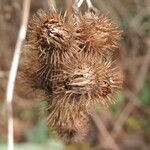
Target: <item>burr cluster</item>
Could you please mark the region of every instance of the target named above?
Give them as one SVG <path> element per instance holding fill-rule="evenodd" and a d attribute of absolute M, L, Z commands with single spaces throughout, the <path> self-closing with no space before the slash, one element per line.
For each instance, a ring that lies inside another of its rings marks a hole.
<path fill-rule="evenodd" d="M 55 129 L 58 133 L 58 135 L 64 142 L 69 143 L 79 142 L 86 137 L 88 130 L 89 119 L 95 105 L 99 104 L 104 108 L 110 106 L 114 101 L 113 94 L 121 90 L 122 84 L 122 73 L 117 64 L 112 60 L 112 56 L 118 46 L 118 41 L 121 35 L 121 32 L 115 24 L 107 17 L 98 13 L 87 12 L 83 15 L 76 16 L 72 15 L 70 19 L 68 15 L 62 16 L 56 12 L 49 14 L 40 9 L 29 23 L 26 43 L 26 47 L 24 51 L 25 55 L 22 67 L 22 75 L 23 79 L 28 86 L 35 90 L 40 90 L 44 93 L 47 104 L 47 121 L 49 127 Z"/>

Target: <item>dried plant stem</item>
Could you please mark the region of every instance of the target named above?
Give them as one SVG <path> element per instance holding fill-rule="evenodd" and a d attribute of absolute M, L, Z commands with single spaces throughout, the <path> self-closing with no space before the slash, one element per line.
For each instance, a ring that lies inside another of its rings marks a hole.
<path fill-rule="evenodd" d="M 84 1 L 85 0 L 79 0 L 78 5 L 78 7 L 80 7 Z"/>
<path fill-rule="evenodd" d="M 73 9 L 75 13 L 79 12 L 79 8 L 80 8 L 84 1 L 86 1 L 86 3 L 88 7 L 88 9 L 93 11 L 96 12 L 98 11 L 96 7 L 94 7 L 91 1 L 92 0 L 74 0 Z"/>
<path fill-rule="evenodd" d="M 134 109 L 135 107 L 135 105 L 133 103 L 129 102 L 124 109 L 116 122 L 115 121 L 114 127 L 112 131 L 112 134 L 115 134 L 120 132 L 121 131 L 125 121 L 129 118 L 128 117 Z"/>
<path fill-rule="evenodd" d="M 72 0 L 72 12 L 70 13 L 74 13 L 77 20 L 81 20 L 79 18 L 79 8 L 80 8 L 82 4 L 85 0 Z M 68 9 L 69 11 L 69 6 Z"/>
<path fill-rule="evenodd" d="M 73 12 L 72 7 L 73 4 L 73 0 L 65 0 L 65 3 L 68 16 L 71 16 Z"/>
<path fill-rule="evenodd" d="M 94 7 L 91 1 L 92 0 L 86 0 L 87 5 L 89 10 L 94 10 L 92 11 L 97 12 L 98 11 L 96 7 Z"/>
<path fill-rule="evenodd" d="M 66 7 L 68 12 L 70 16 L 74 12 L 75 14 L 78 14 L 79 11 L 79 9 L 85 0 L 66 0 Z M 72 11 L 74 11 L 72 12 Z M 72 10 L 73 9 L 73 10 Z"/>
<path fill-rule="evenodd" d="M 48 6 L 50 9 L 51 10 L 56 11 L 56 1 L 54 0 L 48 0 Z"/>
<path fill-rule="evenodd" d="M 73 11 L 77 16 L 79 12 L 79 9 L 78 0 L 73 0 L 73 6 L 72 4 Z"/>
<path fill-rule="evenodd" d="M 92 116 L 93 119 L 99 131 L 100 134 L 101 132 L 101 136 L 103 140 L 104 141 L 101 141 L 104 147 L 108 148 L 106 149 L 119 150 L 119 148 L 112 137 L 111 136 L 109 132 L 107 130 L 105 126 L 102 121 L 98 115 L 99 114 L 94 113 Z"/>
<path fill-rule="evenodd" d="M 20 51 L 24 40 L 26 35 L 26 31 L 28 18 L 29 15 L 30 5 L 31 0 L 24 0 L 23 6 L 23 10 L 21 26 L 20 29 L 17 41 L 13 58 L 12 62 L 9 76 L 8 81 L 6 95 L 6 105 L 7 109 L 8 123 L 8 150 L 13 150 L 14 148 L 13 130 L 13 110 L 12 105 L 13 95 L 15 83 L 15 81 L 17 73 L 18 66 L 20 57 Z"/>

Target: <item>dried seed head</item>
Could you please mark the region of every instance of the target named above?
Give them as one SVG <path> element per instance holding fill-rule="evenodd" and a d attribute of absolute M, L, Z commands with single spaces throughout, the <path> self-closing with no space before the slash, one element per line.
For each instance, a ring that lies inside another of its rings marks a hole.
<path fill-rule="evenodd" d="M 90 54 L 93 56 L 98 56 L 98 54 L 103 55 L 103 57 L 108 58 L 108 56 L 111 56 L 114 49 L 114 48 L 118 47 L 118 43 L 117 43 L 120 38 L 121 34 L 121 32 L 115 24 L 107 17 L 103 15 L 97 14 L 95 14 L 91 12 L 88 12 L 83 15 L 80 16 L 81 20 L 79 24 L 76 32 L 77 32 L 79 37 L 78 37 L 82 42 L 82 44 L 80 46 L 83 52 L 84 52 L 89 55 Z"/>
<path fill-rule="evenodd" d="M 78 103 L 74 98 L 75 97 L 69 97 L 66 95 L 64 96 L 65 93 L 55 93 L 54 92 L 52 101 L 48 101 L 48 109 L 47 107 L 48 115 L 47 120 L 49 128 L 50 127 L 56 129 L 57 133 L 58 131 L 58 136 L 66 143 L 80 142 L 87 134 L 88 130 L 89 117 L 87 113 L 84 108 L 87 107 L 80 103 L 79 101 Z"/>
<path fill-rule="evenodd" d="M 39 10 L 35 16 L 34 16 L 29 25 L 27 36 L 27 39 L 24 58 L 24 65 L 22 70 L 24 78 L 28 81 L 32 87 L 51 90 L 52 85 L 53 83 L 49 81 L 51 80 L 52 76 L 56 75 L 56 73 L 60 66 L 60 62 L 65 60 L 69 58 L 70 56 L 74 55 L 76 48 L 77 47 L 73 37 L 74 36 L 70 30 L 65 22 L 64 18 L 60 17 L 62 16 L 56 12 L 50 15 L 49 15 L 42 10 Z"/>
<path fill-rule="evenodd" d="M 89 125 L 88 127 L 89 122 L 84 122 L 81 120 L 76 120 L 76 125 L 78 127 L 67 128 L 60 128 L 56 129 L 57 132 L 60 139 L 64 141 L 66 144 L 74 143 L 78 143 L 85 139 L 86 135 L 87 136 L 89 128 L 88 130 Z M 78 123 L 80 125 L 78 126 L 77 125 Z"/>
<path fill-rule="evenodd" d="M 35 89 L 42 89 L 47 99 L 47 108 L 48 116 L 47 121 L 49 127 L 56 129 L 60 138 L 66 143 L 79 142 L 85 137 L 88 131 L 89 116 L 92 112 L 93 105 L 97 102 L 106 107 L 115 101 L 111 97 L 113 94 L 121 89 L 122 81 L 122 74 L 119 68 L 118 70 L 115 64 L 113 64 L 110 58 L 112 56 L 111 51 L 113 48 L 117 47 L 117 42 L 120 36 L 120 32 L 114 24 L 106 17 L 98 14 L 94 14 L 89 12 L 84 15 L 80 15 L 80 21 L 75 18 L 68 22 L 56 12 L 50 15 L 41 10 L 34 16 L 34 17 L 30 24 L 27 36 L 27 41 L 24 53 L 24 61 L 22 67 L 23 80 Z"/>
<path fill-rule="evenodd" d="M 110 104 L 113 103 L 113 99 L 110 98 L 112 94 L 113 94 L 121 89 L 122 83 L 122 78 L 121 71 L 113 65 L 110 61 L 104 62 L 103 62 L 101 58 L 100 60 L 96 59 L 94 61 L 91 57 L 87 57 L 78 54 L 78 58 L 71 59 L 67 61 L 63 65 L 62 71 L 59 72 L 61 73 L 59 76 L 59 81 L 57 85 L 60 88 L 57 88 L 57 93 L 61 93 L 63 90 L 64 92 L 62 95 L 66 96 L 67 94 L 69 98 L 71 96 L 73 97 L 78 101 L 82 100 L 82 102 L 88 105 L 88 103 L 91 107 L 93 103 L 96 101 L 105 106 Z M 58 81 L 57 77 L 55 81 Z"/>
<path fill-rule="evenodd" d="M 27 38 L 27 45 L 29 45 L 31 49 L 36 50 L 38 53 L 39 60 L 44 64 L 48 64 L 50 63 L 54 65 L 58 62 L 67 57 L 72 49 L 73 49 L 73 36 L 71 32 L 69 30 L 65 21 L 61 16 L 60 14 L 56 13 L 54 13 L 50 15 L 46 14 L 43 10 L 39 10 L 30 23 Z"/>

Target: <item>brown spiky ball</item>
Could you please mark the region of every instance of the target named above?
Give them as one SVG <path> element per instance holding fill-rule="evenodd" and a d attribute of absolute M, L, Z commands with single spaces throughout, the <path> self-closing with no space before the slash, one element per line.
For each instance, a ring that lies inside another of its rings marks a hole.
<path fill-rule="evenodd" d="M 116 24 L 111 21 L 108 17 L 100 13 L 86 12 L 83 16 L 81 13 L 80 18 L 80 22 L 77 23 L 77 21 L 74 17 L 74 24 L 76 27 L 76 31 L 78 34 L 78 38 L 79 38 L 81 43 L 80 46 L 82 53 L 83 51 L 85 55 L 91 55 L 96 57 L 99 56 L 103 55 L 103 57 L 107 59 L 108 58 L 113 54 L 115 48 L 118 48 L 118 42 L 120 38 L 122 32 L 118 28 Z"/>
<path fill-rule="evenodd" d="M 80 101 L 77 97 L 70 95 L 70 96 L 66 94 L 65 90 L 59 94 L 57 90 L 55 92 L 54 90 L 53 97 L 55 97 L 50 99 L 53 101 L 48 101 L 48 107 L 47 109 L 48 113 L 47 120 L 48 126 L 54 129 L 58 132 L 58 136 L 66 143 L 74 143 L 83 140 L 86 135 L 88 131 L 89 117 L 89 115 L 86 110 L 85 112 L 87 106 L 85 105 L 84 104 L 83 99 L 81 100 Z"/>
<path fill-rule="evenodd" d="M 76 46 L 72 32 L 70 31 L 65 22 L 64 18 L 60 17 L 62 16 L 56 12 L 55 12 L 50 15 L 49 15 L 42 10 L 39 10 L 36 14 L 32 19 L 29 25 L 28 29 L 26 45 L 26 49 L 25 56 L 28 59 L 25 59 L 24 67 L 23 71 L 27 79 L 27 80 L 31 85 L 33 87 L 41 89 L 46 89 L 51 90 L 51 85 L 54 83 L 50 82 L 55 74 L 57 76 L 56 72 L 59 71 L 60 63 L 61 62 L 67 59 L 71 56 L 74 55 L 75 50 L 77 49 Z"/>
<path fill-rule="evenodd" d="M 121 33 L 115 25 L 105 16 L 88 12 L 78 17 L 72 16 L 73 19 L 67 20 L 56 12 L 49 14 L 41 10 L 40 9 L 30 22 L 27 35 L 26 45 L 23 54 L 22 74 L 22 78 L 28 86 L 35 90 L 41 89 L 47 103 L 46 112 L 47 110 L 47 122 L 49 127 L 55 129 L 58 133 L 58 135 L 64 142 L 69 143 L 79 142 L 86 137 L 89 129 L 89 117 L 93 111 L 94 104 L 98 103 L 105 108 L 114 102 L 112 95 L 120 90 L 122 85 L 122 75 L 121 71 L 118 67 L 118 64 L 112 62 L 111 57 L 113 52 L 113 48 L 117 47 L 117 42 Z"/>
<path fill-rule="evenodd" d="M 53 65 L 55 65 L 64 59 L 67 59 L 68 55 L 72 55 L 72 54 L 75 49 L 75 45 L 74 36 L 70 30 L 65 22 L 65 20 L 61 15 L 56 12 L 50 15 L 49 15 L 42 10 L 39 10 L 35 16 L 33 18 L 29 25 L 28 35 L 27 37 L 28 41 L 28 45 L 30 45 L 32 49 L 37 50 L 39 55 L 39 59 L 42 63 L 46 64 L 50 63 Z"/>
<path fill-rule="evenodd" d="M 111 98 L 113 94 L 119 91 L 122 87 L 122 83 L 123 79 L 122 76 L 121 71 L 119 67 L 115 67 L 115 63 L 113 63 L 110 61 L 103 61 L 103 59 L 96 59 L 96 58 L 91 60 L 91 57 L 86 57 L 85 58 L 83 54 L 78 54 L 77 57 L 72 58 L 72 57 L 64 63 L 63 62 L 62 67 L 60 70 L 60 74 L 58 74 L 59 78 L 59 81 L 56 86 L 58 87 L 57 90 L 57 94 L 62 95 L 62 97 L 74 97 L 75 101 L 81 101 L 85 106 L 87 105 L 91 106 L 95 104 L 97 102 L 103 106 L 105 107 L 110 105 L 110 104 L 114 103 L 113 99 Z M 58 81 L 57 77 L 55 80 Z"/>

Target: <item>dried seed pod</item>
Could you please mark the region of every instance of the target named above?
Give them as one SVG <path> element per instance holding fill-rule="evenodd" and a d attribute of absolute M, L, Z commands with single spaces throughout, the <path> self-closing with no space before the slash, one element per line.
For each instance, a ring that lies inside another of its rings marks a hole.
<path fill-rule="evenodd" d="M 94 60 L 90 57 L 86 57 L 81 54 L 78 54 L 78 57 L 73 59 L 73 58 L 67 61 L 63 65 L 62 71 L 60 75 L 59 76 L 59 84 L 56 86 L 59 86 L 59 93 L 64 90 L 67 91 L 62 94 L 62 97 L 68 95 L 74 97 L 78 102 L 81 99 L 86 100 L 82 103 L 84 103 L 84 105 L 88 105 L 92 106 L 95 102 L 99 102 L 100 104 L 105 106 L 109 105 L 114 102 L 112 98 L 111 99 L 112 94 L 113 94 L 121 89 L 122 85 L 122 75 L 120 70 L 110 61 L 106 62 L 101 59 L 94 59 Z"/>
<path fill-rule="evenodd" d="M 66 143 L 74 143 L 79 142 L 84 139 L 88 132 L 89 116 L 85 108 L 86 107 L 83 102 L 79 101 L 77 101 L 75 97 L 70 96 L 67 94 L 65 94 L 65 91 L 61 91 L 61 93 L 58 93 L 59 89 L 58 91 L 56 90 L 58 92 L 54 92 L 53 96 L 52 101 L 48 101 L 48 109 L 47 107 L 48 115 L 47 119 L 48 125 L 48 126 L 54 129 L 58 132 L 58 136 Z"/>
<path fill-rule="evenodd" d="M 30 23 L 28 32 L 27 41 L 28 39 L 27 45 L 29 45 L 31 49 L 38 51 L 40 63 L 41 62 L 45 64 L 46 64 L 50 63 L 54 65 L 58 62 L 70 56 L 68 55 L 72 55 L 74 46 L 74 40 L 73 35 L 70 31 L 65 22 L 65 20 L 61 15 L 56 12 L 50 15 L 49 15 L 42 10 L 39 10 Z"/>
<path fill-rule="evenodd" d="M 26 79 L 31 83 L 32 87 L 44 89 L 49 89 L 51 88 L 53 83 L 50 82 L 52 77 L 53 76 L 57 74 L 56 72 L 58 71 L 60 66 L 60 62 L 65 60 L 74 55 L 75 51 L 77 48 L 76 43 L 74 40 L 73 34 L 67 26 L 65 22 L 65 20 L 61 15 L 56 12 L 55 12 L 50 15 L 49 15 L 42 10 L 39 10 L 35 16 L 34 16 L 29 25 L 27 36 L 26 47 L 24 50 L 25 55 L 24 56 L 24 65 L 22 71 L 23 69 L 24 74 L 24 78 L 28 78 Z"/>
<path fill-rule="evenodd" d="M 107 17 L 103 15 L 97 13 L 95 14 L 91 12 L 88 12 L 83 15 L 80 15 L 80 19 L 81 18 L 79 23 L 74 23 L 77 29 L 78 37 L 78 39 L 80 39 L 82 43 L 81 45 L 80 43 L 80 47 L 85 54 L 89 55 L 89 54 L 94 57 L 96 57 L 100 55 L 104 55 L 102 56 L 107 59 L 107 58 L 113 54 L 114 48 L 116 48 L 118 47 L 118 43 L 117 43 L 120 38 L 121 34 L 121 32 L 115 24 Z"/>

